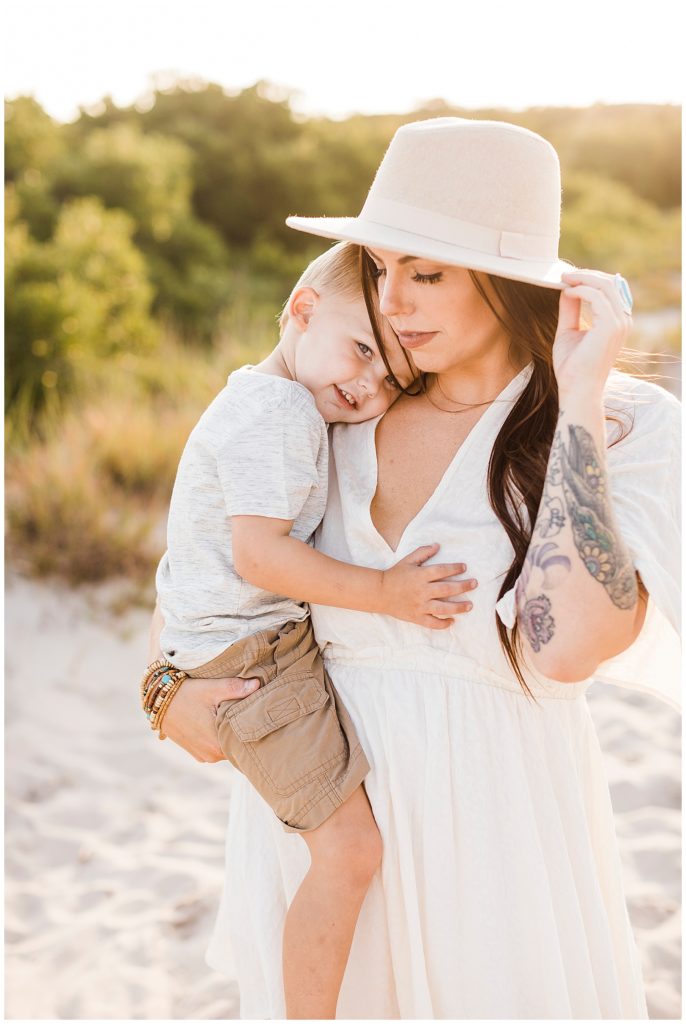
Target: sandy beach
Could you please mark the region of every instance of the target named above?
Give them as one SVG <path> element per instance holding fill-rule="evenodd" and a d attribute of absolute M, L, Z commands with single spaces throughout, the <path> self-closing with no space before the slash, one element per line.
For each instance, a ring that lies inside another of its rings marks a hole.
<path fill-rule="evenodd" d="M 111 607 L 117 588 L 74 591 L 15 578 L 9 581 L 6 600 L 6 1017 L 13 1019 L 224 1019 L 237 1017 L 237 986 L 204 965 L 204 954 L 223 879 L 223 840 L 231 790 L 230 766 L 198 764 L 170 742 L 160 743 L 151 733 L 138 705 L 137 684 L 145 662 L 149 613 L 139 609 L 114 616 Z M 680 977 L 680 716 L 650 697 L 595 683 L 588 697 L 605 755 L 622 854 L 629 909 L 641 955 L 651 1018 L 681 1018 Z"/>

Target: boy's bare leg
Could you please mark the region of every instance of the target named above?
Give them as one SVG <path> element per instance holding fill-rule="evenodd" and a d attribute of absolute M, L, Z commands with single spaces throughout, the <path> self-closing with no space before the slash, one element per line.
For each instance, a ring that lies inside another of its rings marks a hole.
<path fill-rule="evenodd" d="M 337 1000 L 361 905 L 372 878 L 381 862 L 382 842 L 364 789 L 361 785 L 318 829 L 302 834 L 311 854 L 311 865 L 291 904 L 286 918 L 283 946 L 283 969 L 287 1019 L 335 1019 Z"/>

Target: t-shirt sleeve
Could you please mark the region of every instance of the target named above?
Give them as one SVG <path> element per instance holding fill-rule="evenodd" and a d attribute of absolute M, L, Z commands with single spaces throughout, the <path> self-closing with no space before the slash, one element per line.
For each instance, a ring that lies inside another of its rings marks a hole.
<path fill-rule="evenodd" d="M 218 453 L 218 473 L 229 516 L 251 515 L 290 520 L 297 518 L 313 488 L 318 486 L 317 461 L 321 438 L 321 428 L 312 411 L 292 402 L 275 402 L 249 411 L 243 410 L 241 429 Z"/>

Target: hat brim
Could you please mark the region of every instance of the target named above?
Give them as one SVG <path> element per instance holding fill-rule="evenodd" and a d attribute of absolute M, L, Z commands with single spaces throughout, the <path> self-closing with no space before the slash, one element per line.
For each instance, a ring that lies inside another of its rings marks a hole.
<path fill-rule="evenodd" d="M 347 241 L 409 255 L 492 274 L 509 279 L 561 290 L 566 286 L 561 279 L 563 273 L 575 269 L 571 263 L 558 259 L 547 261 L 530 261 L 487 254 L 359 218 L 305 217 L 289 216 L 286 221 L 287 225 L 299 231 L 335 240 Z"/>

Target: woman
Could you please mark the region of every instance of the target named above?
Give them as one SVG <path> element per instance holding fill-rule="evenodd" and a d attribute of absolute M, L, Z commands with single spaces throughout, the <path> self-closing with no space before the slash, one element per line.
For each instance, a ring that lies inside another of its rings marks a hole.
<path fill-rule="evenodd" d="M 440 541 L 440 558 L 463 560 L 478 583 L 471 612 L 443 631 L 430 631 L 386 618 L 323 607 L 313 609 L 314 626 L 330 672 L 353 718 L 372 768 L 365 786 L 385 844 L 383 865 L 362 909 L 337 1011 L 341 1018 L 641 1018 L 647 1016 L 639 963 L 625 905 L 609 797 L 599 750 L 584 696 L 590 677 L 604 674 L 643 686 L 641 653 L 670 631 L 664 616 L 675 615 L 674 553 L 677 403 L 658 388 L 609 371 L 632 325 L 630 293 L 623 278 L 574 269 L 558 260 L 560 181 L 556 153 L 542 138 L 510 124 L 441 118 L 400 128 L 390 145 L 359 219 L 289 218 L 292 227 L 364 245 L 367 287 L 378 287 L 381 310 L 426 379 L 421 395 L 402 395 L 383 419 L 333 432 L 336 473 L 317 546 L 338 558 L 385 569 L 422 542 Z M 279 958 L 284 911 L 306 868 L 304 844 L 283 832 L 243 779 L 235 779 L 227 849 L 227 884 L 209 956 L 211 965 L 239 975 L 242 1017 L 283 1017 Z M 216 683 L 183 686 L 166 719 L 166 732 L 202 760 L 217 760 L 210 727 Z"/>

